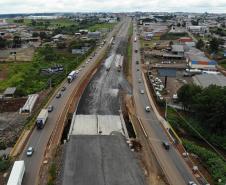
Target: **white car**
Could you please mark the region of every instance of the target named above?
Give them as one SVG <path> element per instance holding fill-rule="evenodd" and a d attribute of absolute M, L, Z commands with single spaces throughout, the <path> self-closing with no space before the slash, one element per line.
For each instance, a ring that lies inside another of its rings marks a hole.
<path fill-rule="evenodd" d="M 197 184 L 192 181 L 190 181 L 189 180 L 188 185 L 195 185 Z"/>
<path fill-rule="evenodd" d="M 88 61 L 85 63 L 88 64 L 90 62 Z"/>
<path fill-rule="evenodd" d="M 146 112 L 150 112 L 150 107 L 148 106 L 145 107 Z"/>
<path fill-rule="evenodd" d="M 140 91 L 141 94 L 144 94 L 144 90 L 142 88 Z"/>
<path fill-rule="evenodd" d="M 79 72 L 79 70 L 76 70 L 75 73 L 78 74 Z"/>
<path fill-rule="evenodd" d="M 32 156 L 32 155 L 34 151 L 33 147 L 29 146 L 31 147 L 28 147 L 27 151 L 26 155 L 27 153 L 27 156 Z"/>

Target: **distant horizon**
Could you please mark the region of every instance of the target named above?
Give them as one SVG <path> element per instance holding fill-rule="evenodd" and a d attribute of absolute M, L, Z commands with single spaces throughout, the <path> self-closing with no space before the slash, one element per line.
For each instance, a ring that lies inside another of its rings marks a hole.
<path fill-rule="evenodd" d="M 75 0 L 47 0 L 49 1 L 43 0 L 0 0 L 0 14 L 21 14 L 44 13 L 65 13 L 69 12 L 74 13 L 78 12 L 83 13 L 103 12 L 110 13 L 144 12 L 167 12 L 172 13 L 176 12 L 197 13 L 205 13 L 205 12 L 217 14 L 222 13 L 226 13 L 226 0 L 215 0 L 214 2 L 207 0 L 188 0 L 183 1 L 173 0 L 138 0 L 140 1 L 134 0 Z"/>
<path fill-rule="evenodd" d="M 15 15 L 20 14 L 24 15 L 37 14 L 75 14 L 79 13 L 83 14 L 88 13 L 111 13 L 115 14 L 126 13 L 167 13 L 171 14 L 175 13 L 194 14 L 205 14 L 203 13 L 212 14 L 225 14 L 226 16 L 226 12 L 221 13 L 219 12 L 191 12 L 183 11 L 185 12 L 179 11 L 126 11 L 122 12 L 106 11 L 78 11 L 72 12 L 70 11 L 66 12 L 68 11 L 62 12 L 54 12 L 48 11 L 50 12 L 23 12 L 7 13 L 0 13 L 0 15 Z"/>

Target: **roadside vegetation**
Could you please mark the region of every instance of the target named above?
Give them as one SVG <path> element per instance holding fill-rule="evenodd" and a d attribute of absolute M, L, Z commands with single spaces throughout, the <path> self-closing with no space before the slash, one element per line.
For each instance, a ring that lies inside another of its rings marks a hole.
<path fill-rule="evenodd" d="M 128 41 L 126 55 L 125 55 L 126 57 L 125 58 L 126 60 L 125 73 L 127 77 L 130 76 L 129 74 L 131 70 L 132 58 L 132 40 L 133 30 L 133 26 L 131 22 L 128 32 Z"/>
<path fill-rule="evenodd" d="M 13 86 L 17 87 L 17 95 L 21 96 L 33 93 L 38 92 L 51 86 L 53 87 L 60 83 L 70 71 L 74 69 L 81 64 L 81 63 L 86 57 L 91 52 L 92 52 L 95 46 L 95 41 L 90 43 L 92 47 L 89 50 L 87 54 L 83 55 L 75 55 L 71 54 L 71 47 L 75 48 L 79 47 L 84 43 L 80 42 L 79 43 L 75 42 L 72 42 L 68 49 L 60 50 L 55 48 L 51 48 L 48 44 L 44 47 L 38 49 L 34 57 L 32 62 L 23 62 L 11 63 L 7 64 L 8 71 L 8 75 L 6 80 L 0 81 L 0 91 L 2 91 L 8 87 Z M 59 73 L 45 74 L 41 73 L 41 69 L 45 69 L 57 65 L 61 65 L 64 67 L 64 71 Z"/>
<path fill-rule="evenodd" d="M 226 162 L 216 154 L 215 153 L 211 151 L 206 149 L 207 148 L 201 147 L 199 146 L 194 143 L 187 140 L 183 140 L 183 143 L 185 147 L 189 153 L 193 153 L 197 155 L 201 160 L 202 161 L 202 165 L 208 170 L 211 175 L 212 178 L 215 183 L 216 184 L 221 185 L 225 185 L 226 179 Z"/>
<path fill-rule="evenodd" d="M 202 88 L 198 86 L 194 85 L 188 85 L 188 84 L 181 87 L 178 92 L 178 99 L 182 104 L 184 111 L 178 111 L 172 108 L 168 108 L 167 117 L 169 122 L 179 135 L 184 139 L 184 144 L 187 150 L 197 155 L 201 160 L 204 166 L 210 174 L 213 180 L 218 184 L 224 184 L 226 181 L 226 177 L 225 173 L 226 167 L 226 162 L 224 156 L 226 149 L 226 124 L 225 120 L 226 110 L 226 88 L 221 87 L 213 85 L 206 88 Z M 219 178 L 223 180 L 224 183 L 218 183 Z M 213 148 L 214 145 L 217 148 Z M 192 140 L 194 142 L 189 142 Z"/>

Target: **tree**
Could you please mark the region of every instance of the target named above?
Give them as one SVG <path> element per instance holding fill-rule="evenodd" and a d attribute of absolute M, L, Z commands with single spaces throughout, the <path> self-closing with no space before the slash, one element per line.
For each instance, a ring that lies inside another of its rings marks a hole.
<path fill-rule="evenodd" d="M 7 43 L 7 42 L 4 38 L 0 37 L 0 49 L 3 48 L 5 48 Z"/>
<path fill-rule="evenodd" d="M 66 43 L 64 42 L 58 42 L 57 45 L 58 50 L 59 49 L 63 49 L 66 48 Z"/>
<path fill-rule="evenodd" d="M 201 40 L 200 38 L 196 44 L 196 48 L 200 49 L 204 49 L 203 48 L 205 45 L 202 39 Z"/>
<path fill-rule="evenodd" d="M 216 37 L 213 37 L 211 41 L 210 40 L 210 44 L 209 48 L 211 53 L 214 52 L 214 53 L 218 51 L 220 42 L 219 41 Z"/>
<path fill-rule="evenodd" d="M 203 128 L 210 130 L 211 132 L 215 132 L 220 134 L 224 134 L 226 131 L 226 122 L 225 118 L 226 112 L 226 87 L 222 87 L 214 85 L 212 85 L 208 87 L 203 89 L 195 85 L 187 85 L 189 84 L 182 86 L 178 91 L 178 98 L 179 100 L 187 110 L 192 110 L 194 117 L 199 121 Z"/>
<path fill-rule="evenodd" d="M 46 47 L 40 48 L 39 52 L 41 56 L 42 56 L 45 61 L 49 62 L 54 61 L 58 59 L 58 57 L 56 53 L 53 48 L 48 45 L 44 46 Z"/>
<path fill-rule="evenodd" d="M 13 41 L 13 47 L 17 47 L 15 48 L 20 47 L 21 47 L 22 41 L 21 42 L 21 37 L 19 36 L 14 36 Z"/>
<path fill-rule="evenodd" d="M 39 35 L 39 33 L 37 32 L 33 32 L 32 35 L 32 37 L 38 37 Z"/>
<path fill-rule="evenodd" d="M 45 40 L 43 39 L 47 38 L 47 36 L 46 32 L 40 32 L 40 34 L 39 35 L 41 40 Z"/>
<path fill-rule="evenodd" d="M 191 109 L 193 104 L 194 104 L 194 100 L 193 97 L 201 92 L 201 87 L 193 84 L 191 85 L 187 84 L 183 86 L 178 90 L 177 95 L 178 93 L 178 100 L 183 103 L 184 108 L 189 110 Z"/>

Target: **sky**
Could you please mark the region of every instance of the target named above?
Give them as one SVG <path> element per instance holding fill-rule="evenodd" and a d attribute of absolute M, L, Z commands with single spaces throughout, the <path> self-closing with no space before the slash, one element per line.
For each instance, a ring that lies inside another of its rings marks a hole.
<path fill-rule="evenodd" d="M 213 13 L 226 13 L 226 0 L 0 0 L 0 14 L 17 13 L 35 13 L 58 12 L 129 12 L 136 11 L 159 12 L 198 12 L 202 13 L 206 12 Z"/>

